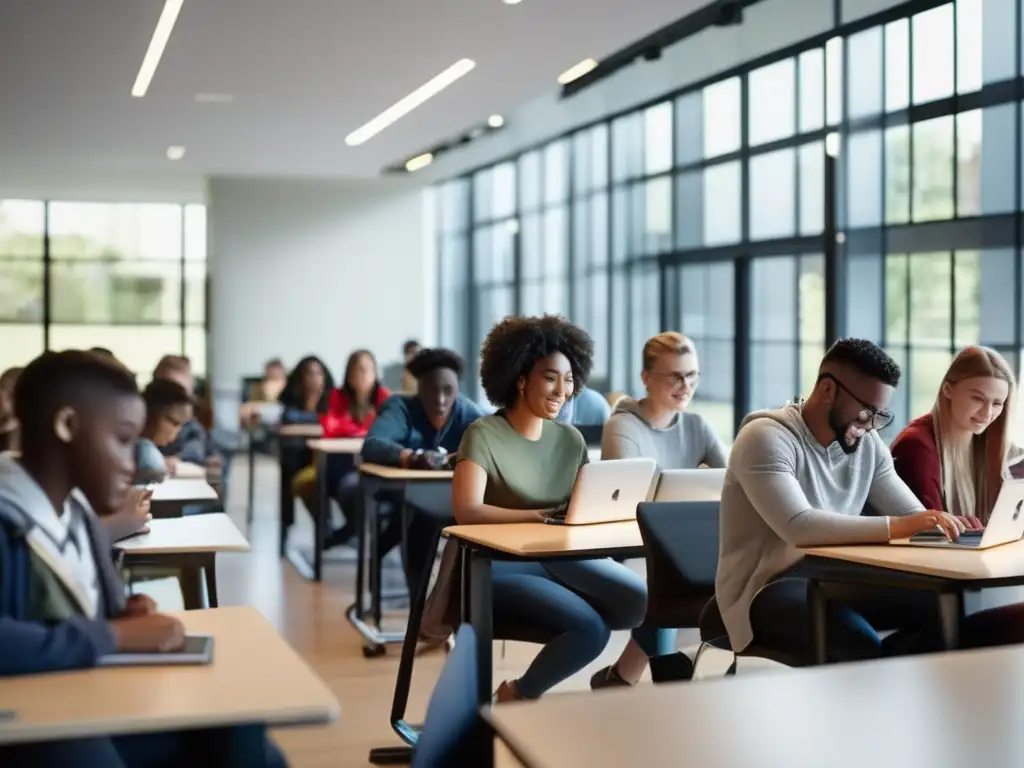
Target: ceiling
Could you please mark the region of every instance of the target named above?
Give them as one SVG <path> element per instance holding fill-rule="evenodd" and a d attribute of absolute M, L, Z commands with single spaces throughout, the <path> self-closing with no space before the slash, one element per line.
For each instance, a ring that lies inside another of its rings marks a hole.
<path fill-rule="evenodd" d="M 692 11 L 702 0 L 525 0 L 514 6 L 487 0 L 186 0 L 147 97 L 135 100 L 129 93 L 163 6 L 163 0 L 1 0 L 0 5 L 0 173 L 43 167 L 135 171 L 186 170 L 207 175 L 314 176 L 374 176 L 382 169 L 556 86 L 556 75 L 586 57 L 600 58 Z M 462 57 L 475 59 L 477 69 L 360 147 L 347 147 L 343 137 Z M 197 104 L 198 93 L 232 93 L 233 103 Z M 168 145 L 186 145 L 186 157 L 175 164 L 165 158 Z"/>

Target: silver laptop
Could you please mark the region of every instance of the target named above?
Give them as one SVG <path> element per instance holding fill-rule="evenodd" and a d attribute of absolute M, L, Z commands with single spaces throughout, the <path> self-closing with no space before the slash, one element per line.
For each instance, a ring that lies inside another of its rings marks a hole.
<path fill-rule="evenodd" d="M 657 502 L 716 501 L 720 500 L 726 469 L 697 469 L 665 470 L 661 472 L 652 501 Z"/>
<path fill-rule="evenodd" d="M 636 458 L 602 461 L 585 464 L 579 471 L 564 516 L 556 514 L 548 518 L 548 522 L 570 525 L 582 525 L 635 519 L 637 505 L 646 500 L 656 471 L 656 462 L 649 458 Z"/>
<path fill-rule="evenodd" d="M 956 541 L 950 542 L 938 530 L 920 533 L 908 539 L 895 539 L 889 543 L 895 545 L 952 548 L 985 549 L 1016 541 L 1024 537 L 1024 479 L 1005 480 L 987 525 L 983 532 L 966 532 Z"/>

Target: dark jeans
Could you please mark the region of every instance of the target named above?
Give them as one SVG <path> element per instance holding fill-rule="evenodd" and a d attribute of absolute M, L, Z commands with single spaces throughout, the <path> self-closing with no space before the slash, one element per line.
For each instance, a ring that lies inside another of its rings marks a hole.
<path fill-rule="evenodd" d="M 937 602 L 934 593 L 853 585 L 822 585 L 828 598 L 826 623 L 829 661 L 851 661 L 896 655 L 942 651 Z M 812 656 L 807 579 L 788 577 L 768 584 L 753 601 L 750 614 L 756 644 L 807 658 Z M 960 644 L 964 649 L 1024 642 L 1024 603 L 974 613 L 961 621 Z M 885 630 L 897 630 L 883 640 L 878 633 Z"/>
<path fill-rule="evenodd" d="M 105 738 L 77 739 L 0 748 L 0 764 L 7 768 L 82 768 L 175 768 L 182 765 L 215 765 L 221 768 L 286 768 L 287 762 L 267 736 L 263 726 L 240 726 L 203 730 Z"/>

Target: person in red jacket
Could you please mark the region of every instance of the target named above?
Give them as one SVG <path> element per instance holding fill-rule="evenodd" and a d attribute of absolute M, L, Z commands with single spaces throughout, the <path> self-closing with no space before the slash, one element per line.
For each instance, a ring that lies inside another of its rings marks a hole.
<path fill-rule="evenodd" d="M 1024 453 L 1010 442 L 1010 432 L 1016 383 L 1009 365 L 999 353 L 986 347 L 972 346 L 960 352 L 945 375 L 932 411 L 914 420 L 897 436 L 891 447 L 895 470 L 926 508 L 943 511 L 965 518 L 977 529 L 986 523 L 998 496 L 1009 464 L 1019 462 Z"/>
<path fill-rule="evenodd" d="M 342 386 L 331 392 L 327 411 L 321 418 L 324 438 L 358 438 L 366 435 L 376 416 L 378 410 L 391 393 L 380 381 L 376 359 L 370 351 L 361 348 L 349 356 Z"/>

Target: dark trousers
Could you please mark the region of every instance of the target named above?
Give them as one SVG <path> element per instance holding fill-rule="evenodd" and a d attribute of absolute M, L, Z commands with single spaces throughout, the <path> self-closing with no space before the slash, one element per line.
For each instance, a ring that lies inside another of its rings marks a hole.
<path fill-rule="evenodd" d="M 76 739 L 35 744 L 29 744 L 0 748 L 0 764 L 7 768 L 116 768 L 175 768 L 186 765 L 215 765 L 219 768 L 287 768 L 287 762 L 267 736 L 263 726 L 239 726 L 234 727 L 107 738 Z"/>

